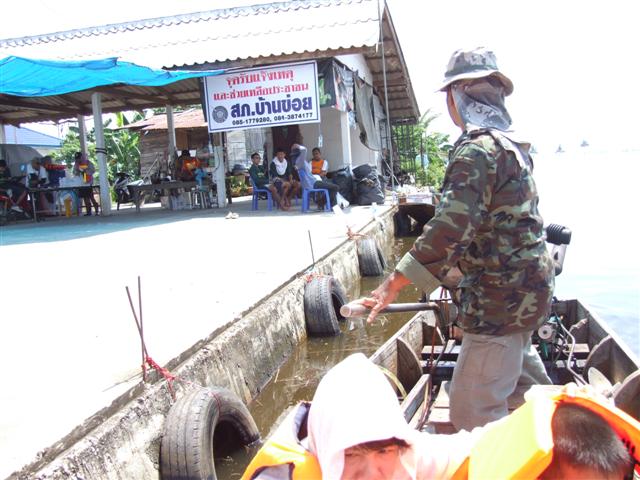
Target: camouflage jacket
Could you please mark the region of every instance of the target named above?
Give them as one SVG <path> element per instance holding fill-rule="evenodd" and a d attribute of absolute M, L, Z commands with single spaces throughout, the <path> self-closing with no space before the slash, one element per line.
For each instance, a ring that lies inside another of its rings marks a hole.
<path fill-rule="evenodd" d="M 429 293 L 440 285 L 451 268 L 456 265 L 464 275 L 460 287 L 460 313 L 457 321 L 464 330 L 473 333 L 500 335 L 533 330 L 545 320 L 549 312 L 554 283 L 553 265 L 543 238 L 543 223 L 538 211 L 538 197 L 532 174 L 533 165 L 528 152 L 528 145 L 513 142 L 498 131 L 486 129 L 464 134 L 454 146 L 443 184 L 442 197 L 434 216 L 425 226 L 422 234 L 395 269 Z"/>

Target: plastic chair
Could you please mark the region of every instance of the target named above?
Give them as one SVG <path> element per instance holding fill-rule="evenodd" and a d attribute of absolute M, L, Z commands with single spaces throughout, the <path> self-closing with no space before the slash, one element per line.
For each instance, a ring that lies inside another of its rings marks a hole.
<path fill-rule="evenodd" d="M 270 190 L 263 188 L 258 188 L 255 183 L 252 177 L 249 176 L 253 192 L 252 199 L 252 210 L 258 210 L 258 205 L 259 195 L 264 192 L 267 196 L 267 210 L 272 212 L 273 203 L 272 196 Z"/>
<path fill-rule="evenodd" d="M 309 193 L 324 193 L 326 201 L 325 200 L 324 211 L 329 213 L 331 210 L 329 190 L 324 188 L 320 188 L 316 189 L 315 188 L 309 189 L 304 188 L 305 181 L 305 177 L 310 174 L 303 170 L 298 171 L 300 177 L 302 188 L 302 213 L 305 213 L 309 211 Z"/>

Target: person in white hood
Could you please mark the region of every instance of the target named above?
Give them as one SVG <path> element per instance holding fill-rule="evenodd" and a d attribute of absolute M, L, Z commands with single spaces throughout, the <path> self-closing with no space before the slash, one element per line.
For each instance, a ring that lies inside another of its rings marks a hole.
<path fill-rule="evenodd" d="M 381 370 L 361 353 L 350 356 L 328 371 L 318 386 L 310 408 L 308 421 L 309 449 L 317 458 L 322 472 L 322 480 L 373 480 L 378 479 L 408 480 L 450 478 L 462 464 L 484 429 L 476 429 L 471 433 L 464 431 L 451 435 L 436 435 L 415 431 L 406 422 L 393 389 Z"/>

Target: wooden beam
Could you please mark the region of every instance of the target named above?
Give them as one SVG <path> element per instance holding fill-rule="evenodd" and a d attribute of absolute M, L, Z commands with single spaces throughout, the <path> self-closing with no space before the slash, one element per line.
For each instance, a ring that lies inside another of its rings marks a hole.
<path fill-rule="evenodd" d="M 74 116 L 78 114 L 90 114 L 90 111 L 84 110 L 80 110 L 76 108 L 69 108 L 65 106 L 56 106 L 39 104 L 17 99 L 16 97 L 11 97 L 4 95 L 0 95 L 0 104 L 31 110 L 54 112 L 60 112 L 70 114 Z"/>
<path fill-rule="evenodd" d="M 111 95 L 117 98 L 138 99 L 150 102 L 156 102 L 163 106 L 168 102 L 173 100 L 170 96 L 165 94 L 157 95 L 139 94 L 139 93 L 123 90 L 118 87 L 112 86 L 104 86 L 92 89 L 95 91 Z"/>

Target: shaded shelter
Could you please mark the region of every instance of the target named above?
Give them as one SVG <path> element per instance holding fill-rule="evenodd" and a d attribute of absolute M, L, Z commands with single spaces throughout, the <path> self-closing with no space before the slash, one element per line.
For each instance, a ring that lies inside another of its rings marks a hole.
<path fill-rule="evenodd" d="M 82 61 L 41 60 L 11 56 L 0 61 L 0 112 L 6 113 L 9 123 L 43 120 L 55 120 L 78 115 L 81 132 L 81 138 L 85 137 L 83 114 L 92 113 L 95 118 L 102 118 L 102 111 L 119 111 L 146 107 L 140 105 L 130 106 L 132 102 L 136 103 L 136 97 L 123 94 L 116 102 L 103 101 L 101 89 L 107 89 L 113 95 L 114 90 L 125 85 L 134 88 L 161 88 L 181 81 L 192 80 L 196 82 L 198 78 L 223 73 L 219 71 L 200 71 L 196 72 L 155 70 L 112 58 Z M 106 163 L 106 154 L 102 121 L 97 121 L 95 125 L 96 133 L 96 150 L 100 174 L 100 193 L 103 214 L 109 214 L 111 205 Z M 69 97 L 73 95 L 83 96 L 84 101 L 74 101 Z M 171 151 L 175 150 L 175 142 L 170 141 Z M 157 97 L 156 102 L 165 99 Z M 86 153 L 86 145 L 82 148 Z"/>
<path fill-rule="evenodd" d="M 191 74 L 229 69 L 259 67 L 306 60 L 338 60 L 370 86 L 377 99 L 370 113 L 377 116 L 372 124 L 390 149 L 390 125 L 415 123 L 420 116 L 409 74 L 388 7 L 377 0 L 310 0 L 280 2 L 139 20 L 25 37 L 0 40 L 0 56 L 77 60 L 116 57 L 121 61 L 170 70 L 189 70 Z M 94 113 L 93 96 L 99 95 L 101 110 L 107 112 L 167 107 L 169 151 L 174 152 L 176 141 L 172 121 L 172 107 L 201 104 L 202 83 L 194 76 L 161 85 L 134 85 L 124 82 L 95 86 L 90 89 L 41 97 L 19 97 L 0 93 L 0 123 L 15 124 L 45 120 L 57 120 Z M 273 137 L 273 143 L 288 148 L 300 134 L 311 145 L 325 139 L 325 153 L 344 168 L 366 163 L 379 164 L 382 154 L 380 142 L 374 142 L 370 131 L 366 134 L 367 142 L 362 143 L 362 134 L 349 119 L 349 112 L 328 107 L 323 114 L 323 125 L 278 129 L 255 138 L 235 142 L 241 152 L 262 145 L 265 139 Z M 224 189 L 218 189 L 220 204 L 224 203 Z M 223 133 L 221 142 L 227 146 L 227 135 Z M 78 118 L 82 129 L 84 121 Z"/>

